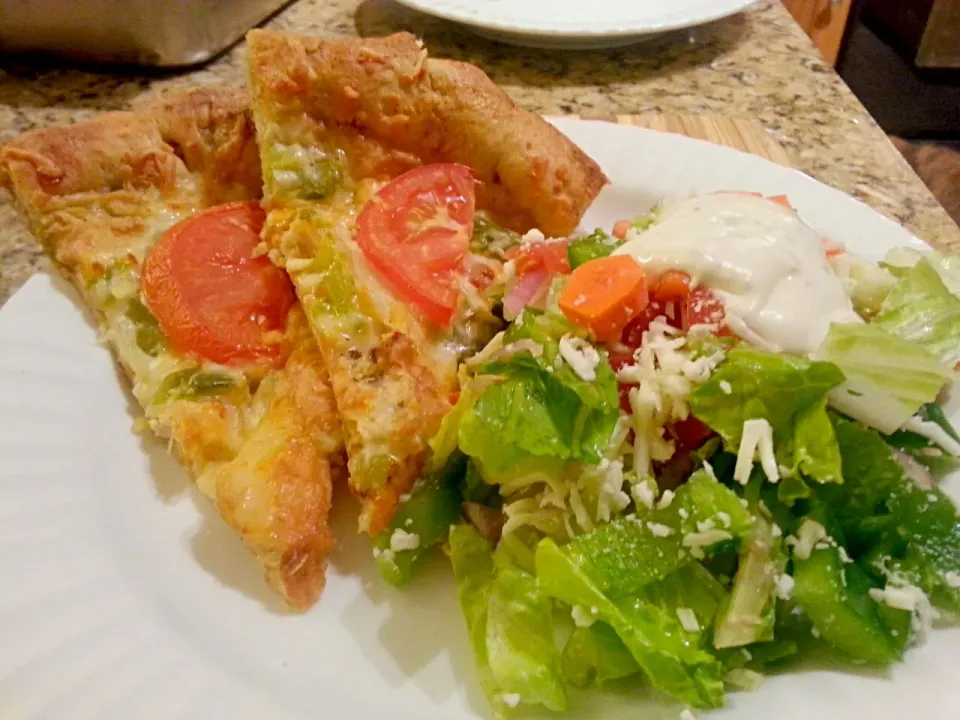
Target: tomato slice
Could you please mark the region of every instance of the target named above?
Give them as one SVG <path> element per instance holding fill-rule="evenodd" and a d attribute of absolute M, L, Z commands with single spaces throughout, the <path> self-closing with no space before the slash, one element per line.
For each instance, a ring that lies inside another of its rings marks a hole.
<path fill-rule="evenodd" d="M 632 224 L 630 220 L 625 219 L 616 222 L 611 233 L 617 238 L 624 241 L 628 232 Z"/>
<path fill-rule="evenodd" d="M 707 288 L 701 285 L 693 289 L 682 305 L 682 330 L 687 331 L 694 325 L 702 324 L 719 325 L 717 334 L 722 336 L 730 334 L 729 330 L 722 324 L 725 314 L 723 302 Z"/>
<path fill-rule="evenodd" d="M 356 240 L 366 259 L 382 276 L 397 295 L 417 307 L 432 321 L 446 328 L 451 322 L 459 294 L 455 281 L 469 248 L 475 207 L 474 174 L 468 167 L 456 164 L 432 164 L 413 169 L 394 179 L 365 204 L 357 220 Z"/>
<path fill-rule="evenodd" d="M 536 243 L 513 249 L 507 253 L 507 258 L 514 260 L 516 275 L 521 276 L 541 268 L 545 269 L 550 275 L 569 274 L 571 270 L 567 248 L 567 241 L 563 240 Z"/>
<path fill-rule="evenodd" d="M 269 342 L 265 334 L 284 330 L 288 312 L 297 299 L 288 276 L 263 256 L 253 257 L 265 216 L 257 202 L 240 202 L 216 206 L 180 222 L 165 233 L 146 256 L 141 275 L 141 288 L 147 304 L 164 334 L 178 350 L 221 364 L 233 366 L 276 366 L 284 361 L 288 349 L 283 342 Z"/>
<path fill-rule="evenodd" d="M 608 362 L 615 373 L 625 366 L 634 364 L 635 360 L 632 353 L 624 353 L 609 353 Z M 625 413 L 630 414 L 632 410 L 629 399 L 629 390 L 636 386 L 628 383 L 618 382 L 619 407 Z"/>
<path fill-rule="evenodd" d="M 666 428 L 667 434 L 675 440 L 675 453 L 680 454 L 686 454 L 695 450 L 714 434 L 706 424 L 690 414 L 686 419 L 669 424 Z"/>

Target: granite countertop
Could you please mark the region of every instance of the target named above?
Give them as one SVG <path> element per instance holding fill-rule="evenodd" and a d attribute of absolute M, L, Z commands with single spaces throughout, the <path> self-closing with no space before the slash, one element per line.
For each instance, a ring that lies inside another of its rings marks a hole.
<path fill-rule="evenodd" d="M 756 120 L 769 130 L 787 150 L 795 167 L 862 200 L 938 247 L 960 251 L 960 231 L 889 142 L 879 127 L 818 53 L 778 0 L 764 0 L 744 14 L 689 31 L 677 32 L 635 47 L 611 51 L 555 52 L 514 48 L 478 38 L 452 24 L 408 10 L 388 0 L 299 0 L 269 21 L 269 27 L 310 33 L 340 35 L 380 35 L 406 28 L 422 37 L 433 55 L 462 59 L 481 65 L 522 107 L 551 115 L 575 113 L 585 117 L 654 112 L 685 114 L 713 113 Z M 41 66 L 7 58 L 0 60 L 0 142 L 33 127 L 73 122 L 103 110 L 124 108 L 135 99 L 170 87 L 213 84 L 243 85 L 244 48 L 240 45 L 201 69 L 174 74 L 111 69 L 92 71 L 76 69 L 63 62 Z M 31 275 L 46 266 L 41 252 L 4 196 L 0 200 L 0 304 Z"/>

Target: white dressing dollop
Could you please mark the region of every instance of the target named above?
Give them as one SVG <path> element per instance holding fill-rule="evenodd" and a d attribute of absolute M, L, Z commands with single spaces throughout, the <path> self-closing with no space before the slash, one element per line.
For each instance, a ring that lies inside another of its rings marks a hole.
<path fill-rule="evenodd" d="M 831 323 L 862 323 L 853 308 L 840 278 L 831 270 L 824 256 L 818 233 L 803 222 L 794 211 L 762 198 L 732 193 L 722 193 L 688 199 L 664 205 L 655 224 L 645 231 L 630 230 L 625 243 L 615 252 L 632 256 L 655 276 L 671 268 L 686 271 L 694 283 L 707 285 L 725 304 L 725 323 L 739 336 L 764 349 L 801 355 L 813 353 L 825 338 Z"/>

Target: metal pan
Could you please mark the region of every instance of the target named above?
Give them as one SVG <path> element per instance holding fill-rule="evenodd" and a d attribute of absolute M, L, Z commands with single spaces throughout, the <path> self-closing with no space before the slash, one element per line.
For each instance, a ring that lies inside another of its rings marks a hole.
<path fill-rule="evenodd" d="M 204 62 L 239 40 L 245 32 L 292 0 L 0 0 L 0 52 L 42 52 L 86 61 L 116 63 L 131 63 L 160 67 L 184 67 Z"/>

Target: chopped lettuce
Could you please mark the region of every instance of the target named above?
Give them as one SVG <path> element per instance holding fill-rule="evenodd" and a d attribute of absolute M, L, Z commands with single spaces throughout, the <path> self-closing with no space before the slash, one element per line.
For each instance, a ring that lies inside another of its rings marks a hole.
<path fill-rule="evenodd" d="M 445 415 L 437 432 L 429 441 L 431 452 L 427 465 L 427 470 L 436 471 L 443 467 L 449 458 L 458 449 L 460 423 L 464 416 L 472 407 L 476 399 L 477 394 L 472 383 L 468 382 L 463 385 L 457 402 L 451 410 Z"/>
<path fill-rule="evenodd" d="M 817 359 L 836 364 L 846 376 L 846 381 L 829 392 L 830 404 L 842 412 L 887 434 L 895 432 L 926 403 L 933 402 L 944 385 L 952 379 L 953 370 L 942 363 L 921 345 L 901 338 L 884 330 L 879 325 L 832 324 L 829 333 L 817 353 Z"/>
<path fill-rule="evenodd" d="M 519 464 L 536 458 L 565 461 L 577 458 L 598 464 L 619 418 L 616 408 L 592 408 L 584 404 L 574 390 L 543 372 L 518 365 L 511 368 L 502 381 L 487 388 L 464 415 L 459 426 L 459 445 L 462 451 L 477 461 L 486 475 L 492 478 L 500 478 L 515 470 Z"/>
<path fill-rule="evenodd" d="M 943 362 L 952 367 L 960 361 L 960 299 L 951 293 L 929 260 L 923 259 L 906 272 L 884 301 L 881 309 L 873 322 L 879 327 L 906 340 L 919 344 Z"/>
<path fill-rule="evenodd" d="M 598 464 L 619 418 L 617 382 L 614 373 L 603 357 L 597 366 L 595 380 L 584 380 L 566 363 L 559 361 L 558 342 L 552 334 L 554 319 L 525 312 L 504 337 L 505 345 L 522 341 L 534 342 L 538 352 L 527 351 L 482 367 L 481 372 L 499 377 L 500 381 L 488 386 L 463 413 L 459 423 L 458 439 L 461 450 L 476 460 L 488 478 L 499 479 L 540 460 L 557 463 L 576 459 Z"/>
<path fill-rule="evenodd" d="M 488 660 L 495 680 L 504 693 L 519 695 L 522 702 L 540 705 L 555 711 L 565 710 L 567 706 L 566 694 L 560 675 L 560 657 L 555 645 L 550 601 L 540 590 L 535 577 L 521 570 L 510 567 L 498 567 L 490 589 L 486 634 Z"/>
<path fill-rule="evenodd" d="M 878 313 L 885 298 L 897 282 L 897 277 L 887 269 L 874 262 L 849 253 L 842 253 L 830 259 L 831 265 L 835 273 L 842 278 L 849 289 L 850 297 L 854 308 L 861 317 L 872 318 Z"/>
<path fill-rule="evenodd" d="M 827 400 L 825 397 L 798 412 L 794 430 L 794 443 L 793 447 L 794 467 L 802 472 L 804 476 L 812 478 L 821 483 L 838 483 L 842 481 L 840 453 L 835 441 L 833 429 L 826 408 Z"/>
<path fill-rule="evenodd" d="M 774 445 L 779 465 L 801 472 L 819 482 L 839 482 L 839 455 L 831 448 L 835 443 L 823 402 L 825 394 L 844 380 L 843 373 L 835 364 L 824 362 L 811 362 L 791 356 L 781 355 L 747 347 L 737 347 L 729 352 L 707 382 L 693 390 L 690 401 L 692 413 L 722 437 L 727 450 L 732 453 L 738 453 L 745 420 L 766 419 L 772 426 Z"/>
<path fill-rule="evenodd" d="M 549 540 L 543 540 L 537 550 L 537 574 L 545 593 L 572 606 L 586 608 L 600 620 L 611 626 L 655 687 L 672 697 L 696 707 L 719 707 L 723 701 L 722 665 L 708 652 L 702 648 L 698 634 L 688 634 L 681 625 L 676 614 L 640 599 L 625 597 L 619 600 L 605 593 L 575 561 Z"/>
<path fill-rule="evenodd" d="M 705 632 L 712 626 L 726 594 L 724 587 L 701 563 L 694 561 L 682 566 L 662 579 L 644 586 L 637 593 L 637 597 L 670 612 L 689 610 L 697 620 L 700 631 L 687 630 L 690 632 Z"/>
<path fill-rule="evenodd" d="M 892 434 L 886 439 L 894 447 L 907 454 L 930 471 L 934 477 L 942 477 L 960 467 L 960 459 L 944 451 L 940 446 L 924 436 L 909 430 L 902 430 Z M 960 436 L 947 418 L 941 406 L 936 401 L 923 406 L 917 415 L 923 420 L 933 422 L 940 426 L 950 437 L 960 442 Z"/>
<path fill-rule="evenodd" d="M 943 283 L 953 295 L 960 296 L 960 255 L 947 255 L 937 252 L 922 252 L 912 248 L 900 247 L 892 250 L 887 253 L 883 264 L 890 272 L 898 277 L 902 277 L 909 269 L 914 267 L 919 261 L 926 260 L 938 273 Z"/>
<path fill-rule="evenodd" d="M 591 260 L 606 257 L 612 253 L 620 243 L 617 239 L 607 234 L 602 229 L 598 229 L 588 235 L 573 240 L 567 245 L 568 256 L 571 268 L 574 269 Z"/>
<path fill-rule="evenodd" d="M 773 535 L 773 525 L 758 512 L 754 525 L 741 544 L 738 567 L 731 596 L 720 614 L 714 634 L 714 647 L 719 649 L 742 646 L 774 639 L 774 629 L 776 598 L 775 594 L 777 578 L 785 569 L 787 558 L 780 538 Z"/>
<path fill-rule="evenodd" d="M 693 554 L 715 545 L 745 535 L 754 519 L 734 493 L 711 477 L 707 471 L 699 470 L 677 490 L 675 498 L 668 507 L 646 511 L 643 507 L 636 514 L 619 518 L 579 536 L 559 551 L 570 558 L 571 562 L 588 574 L 601 592 L 617 596 L 636 595 L 642 587 L 662 579 L 693 559 Z M 548 541 L 543 541 L 537 549 L 537 558 Z"/>
<path fill-rule="evenodd" d="M 497 717 L 504 717 L 509 702 L 504 697 L 514 696 L 521 702 L 542 705 L 554 711 L 566 710 L 566 695 L 560 675 L 560 657 L 555 645 L 550 602 L 540 590 L 536 578 L 516 568 L 495 562 L 492 547 L 471 526 L 459 525 L 450 530 L 451 555 L 461 608 L 465 617 L 482 685 Z"/>
<path fill-rule="evenodd" d="M 457 525 L 450 529 L 449 543 L 452 566 L 457 585 L 458 599 L 465 620 L 480 684 L 492 707 L 495 716 L 499 719 L 505 715 L 506 706 L 490 666 L 486 639 L 489 596 L 495 570 L 493 554 L 489 544 L 469 525 Z"/>
<path fill-rule="evenodd" d="M 834 424 L 842 457 L 845 482 L 841 488 L 823 486 L 817 493 L 830 507 L 832 513 L 851 542 L 873 546 L 883 542 L 887 552 L 877 563 L 895 563 L 909 557 L 916 575 L 925 579 L 920 588 L 935 600 L 940 599 L 951 609 L 960 609 L 960 587 L 955 587 L 960 576 L 960 519 L 955 506 L 941 491 L 921 488 L 907 477 L 886 443 L 875 431 L 863 428 L 850 421 L 835 417 Z"/>
<path fill-rule="evenodd" d="M 607 624 L 599 620 L 586 627 L 575 627 L 564 647 L 561 658 L 561 668 L 564 679 L 571 684 L 580 687 L 596 686 L 601 687 L 608 682 L 630 676 L 641 670 L 633 656 L 613 629 Z"/>

